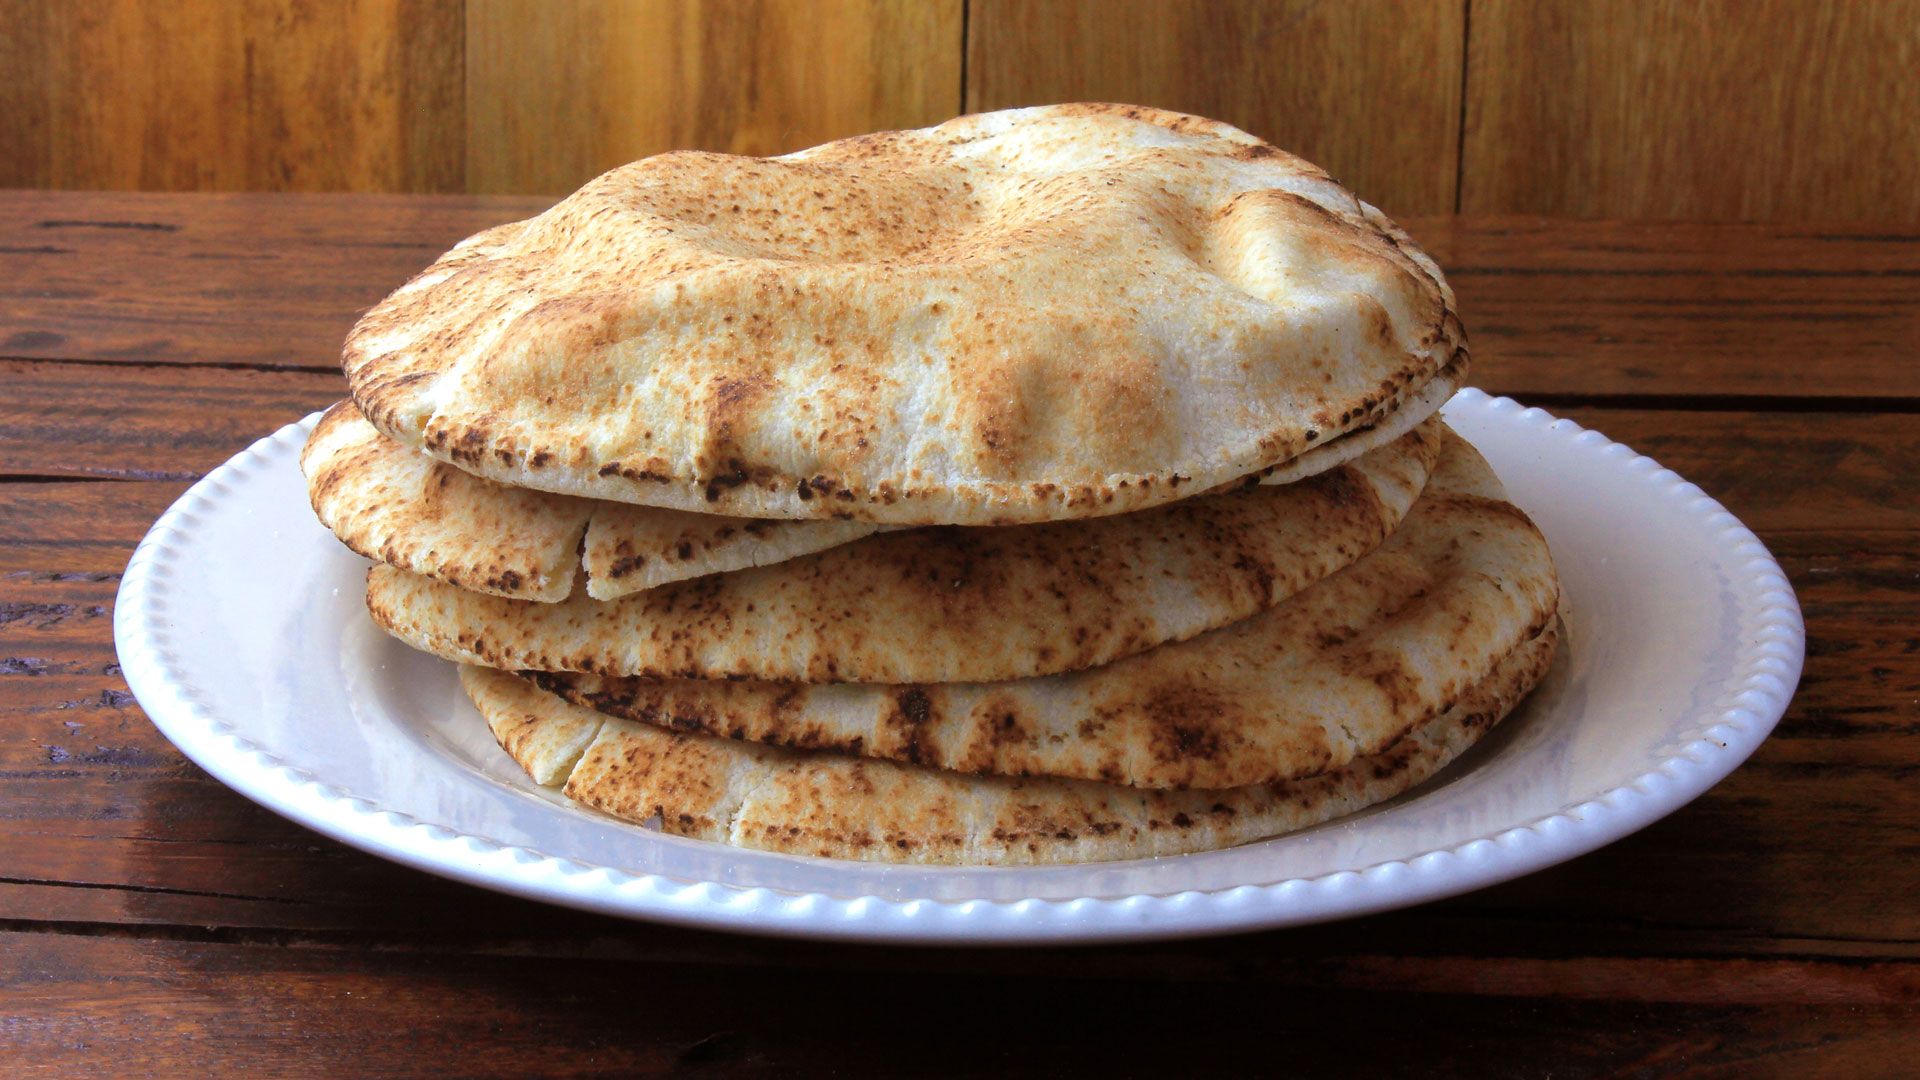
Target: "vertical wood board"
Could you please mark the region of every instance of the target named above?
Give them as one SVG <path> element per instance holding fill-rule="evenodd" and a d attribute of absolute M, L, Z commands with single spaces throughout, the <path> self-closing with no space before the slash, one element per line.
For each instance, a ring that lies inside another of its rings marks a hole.
<path fill-rule="evenodd" d="M 762 155 L 785 152 L 854 133 L 935 123 L 952 116 L 960 107 L 961 0 L 601 0 L 564 4 L 525 0 L 471 0 L 468 7 L 467 140 L 468 185 L 471 191 L 565 193 L 610 167 L 669 149 L 697 149 Z"/>
<path fill-rule="evenodd" d="M 1920 0 L 1472 0 L 1461 210 L 1467 213 L 1530 213 L 1574 217 L 1802 221 L 1829 220 L 1920 220 Z"/>
<path fill-rule="evenodd" d="M 1456 185 L 1465 6 L 1461 0 L 1407 3 L 1378 0 L 1220 0 L 1211 3 L 1188 0 L 972 0 L 969 17 L 967 105 L 970 111 L 1085 99 L 1160 106 L 1227 121 L 1320 164 L 1366 199 L 1395 215 L 1452 212 Z"/>

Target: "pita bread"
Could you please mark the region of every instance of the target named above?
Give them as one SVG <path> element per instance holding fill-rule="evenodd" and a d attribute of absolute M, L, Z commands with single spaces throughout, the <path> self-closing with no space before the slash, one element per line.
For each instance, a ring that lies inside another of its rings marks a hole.
<path fill-rule="evenodd" d="M 1553 617 L 1560 592 L 1545 541 L 1520 511 L 1485 494 L 1499 489 L 1477 452 L 1451 435 L 1435 475 L 1399 530 L 1373 553 L 1274 608 L 1182 643 L 1165 645 L 1102 667 L 1057 676 L 992 683 L 896 686 L 641 679 L 529 672 L 532 682 L 572 702 L 627 719 L 798 749 L 827 750 L 979 774 L 1060 776 L 1155 788 L 1244 786 L 1318 774 L 1376 752 L 1440 712 Z"/>
<path fill-rule="evenodd" d="M 319 520 L 353 551 L 388 565 L 425 574 L 478 593 L 543 602 L 561 601 L 572 592 L 580 563 L 579 550 L 594 504 L 586 500 L 497 485 L 385 439 L 346 401 L 329 408 L 310 435 L 300 458 L 311 502 Z"/>
<path fill-rule="evenodd" d="M 1116 514 L 1160 505 L 1281 464 L 1369 424 L 1386 403 L 1409 403 L 1443 369 L 1465 370 L 1465 337 L 1442 273 L 1403 231 L 1313 166 L 1225 124 L 1153 109 L 1083 103 L 979 114 L 923 130 L 871 134 L 768 160 L 689 151 L 660 155 L 606 173 L 540 216 L 472 236 L 376 307 L 350 333 L 342 359 L 354 399 L 383 432 L 473 472 L 514 486 L 740 517 L 847 518 L 897 524 L 1008 524 Z"/>
<path fill-rule="evenodd" d="M 1260 474 L 1260 482 L 1266 484 L 1292 483 L 1345 463 L 1395 440 L 1436 415 L 1440 409 L 1460 389 L 1465 364 L 1456 364 L 1445 369 L 1405 403 L 1395 400 L 1386 401 L 1376 413 L 1368 417 L 1366 425 L 1328 443 L 1322 444 Z"/>
<path fill-rule="evenodd" d="M 550 604 L 567 598 L 584 564 L 588 596 L 607 600 L 675 581 L 778 562 L 843 544 L 884 527 L 861 522 L 743 519 L 569 497 L 509 487 L 476 477 L 387 438 L 365 420 L 351 402 L 339 403 L 323 415 L 301 456 L 310 499 L 321 521 L 355 552 L 413 573 L 428 575 L 471 591 Z"/>
<path fill-rule="evenodd" d="M 487 716 L 491 730 L 500 746 L 540 785 L 549 786 L 565 783 L 582 756 L 604 726 L 604 717 L 581 710 L 535 709 L 496 709 Z M 474 688 L 480 672 L 492 670 L 475 668 L 473 677 L 462 673 L 462 683 L 477 702 Z M 512 689 L 500 683 L 499 690 Z"/>
<path fill-rule="evenodd" d="M 843 545 L 888 527 L 862 522 L 834 520 L 785 520 L 738 518 L 595 500 L 581 555 L 587 576 L 587 595 L 595 600 L 610 600 L 675 582 L 720 573 L 769 565 Z"/>
<path fill-rule="evenodd" d="M 586 806 L 675 835 L 791 854 L 921 864 L 1022 864 L 1083 862 L 1172 855 L 1227 847 L 1308 827 L 1393 797 L 1433 775 L 1506 715 L 1545 674 L 1558 641 L 1558 623 L 1550 621 L 1539 635 L 1516 650 L 1448 710 L 1379 752 L 1335 771 L 1289 783 L 1218 790 L 1153 791 L 1076 780 L 986 778 L 825 753 L 800 753 L 605 717 L 562 700 L 513 675 L 472 665 L 462 669 L 463 686 L 510 753 L 520 758 L 527 728 L 598 729 L 565 780 L 565 794 Z"/>
<path fill-rule="evenodd" d="M 683 678 L 750 678 L 805 682 L 950 682 L 1016 679 L 1096 666 L 1247 617 L 1356 560 L 1391 534 L 1426 482 L 1444 431 L 1437 420 L 1345 466 L 1292 485 L 1248 487 L 1141 512 L 1086 521 L 999 528 L 950 527 L 886 533 L 777 565 L 676 583 L 606 603 L 577 595 L 557 605 L 490 597 L 381 565 L 368 574 L 368 606 L 377 623 L 413 646 L 454 660 L 504 668 Z"/>

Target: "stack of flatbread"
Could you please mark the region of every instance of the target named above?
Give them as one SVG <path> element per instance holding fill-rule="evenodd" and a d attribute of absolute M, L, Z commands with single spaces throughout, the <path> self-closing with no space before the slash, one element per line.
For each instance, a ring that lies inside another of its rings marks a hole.
<path fill-rule="evenodd" d="M 789 853 L 920 863 L 1066 862 L 1180 854 L 1270 837 L 1370 805 L 1425 780 L 1509 712 L 1545 672 L 1557 646 L 1559 588 L 1544 540 L 1480 459 L 1436 414 L 1466 373 L 1465 338 L 1442 273 L 1399 228 L 1310 165 L 1227 125 L 1147 108 L 1076 104 L 969 116 L 930 129 L 863 136 L 772 159 L 672 152 L 608 172 L 542 215 L 462 242 L 360 320 L 343 353 L 352 396 L 325 414 L 302 457 L 316 513 L 350 548 L 372 559 L 366 605 L 377 624 L 407 643 L 462 665 L 462 682 L 506 754 L 581 805 L 678 835 Z"/>

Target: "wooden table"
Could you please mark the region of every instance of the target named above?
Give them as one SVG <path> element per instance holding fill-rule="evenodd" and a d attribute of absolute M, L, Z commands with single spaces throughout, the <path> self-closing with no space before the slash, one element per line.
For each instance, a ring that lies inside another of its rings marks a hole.
<path fill-rule="evenodd" d="M 528 199 L 334 196 L 166 196 L 0 193 L 0 1071 L 324 1074 L 650 1072 L 676 1067 L 724 1072 L 1170 1070 L 1442 1075 L 1892 1075 L 1920 1068 L 1920 429 L 1920 230 L 1440 219 L 1410 222 L 1456 283 L 1475 346 L 1474 384 L 1551 408 L 1655 455 L 1729 504 L 1779 555 L 1803 600 L 1810 638 L 1805 678 L 1789 715 L 1751 762 L 1689 808 L 1603 851 L 1505 886 L 1399 913 L 1298 930 L 1153 946 L 967 952 L 789 943 L 632 924 L 535 905 L 435 879 L 343 848 L 254 806 L 191 766 L 150 726 L 119 676 L 109 618 L 120 571 L 144 529 L 193 479 L 263 433 L 343 396 L 336 348 L 356 315 L 462 235 L 538 208 Z"/>

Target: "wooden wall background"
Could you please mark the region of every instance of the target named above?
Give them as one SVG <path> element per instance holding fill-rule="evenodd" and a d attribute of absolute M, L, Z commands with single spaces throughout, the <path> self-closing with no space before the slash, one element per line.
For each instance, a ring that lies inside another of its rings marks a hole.
<path fill-rule="evenodd" d="M 0 0 L 0 186 L 129 189 L 564 193 L 606 167 L 675 146 L 773 154 L 858 131 L 933 123 L 959 112 L 1082 98 L 1133 101 L 1218 116 L 1308 156 L 1393 213 L 1510 212 L 1599 217 L 1920 221 L 1920 0 L 166 0 Z"/>

